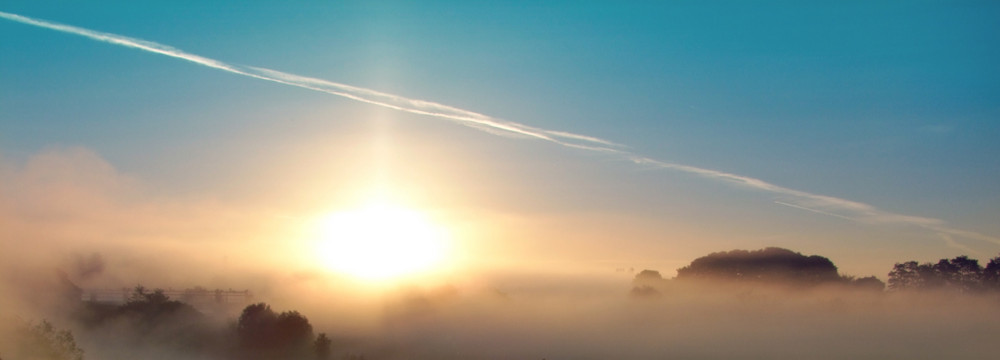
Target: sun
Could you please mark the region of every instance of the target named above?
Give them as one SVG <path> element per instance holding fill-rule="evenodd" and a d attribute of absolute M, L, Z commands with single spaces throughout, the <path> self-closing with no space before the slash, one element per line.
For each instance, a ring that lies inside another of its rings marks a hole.
<path fill-rule="evenodd" d="M 320 218 L 317 225 L 318 236 L 315 256 L 324 268 L 364 280 L 386 280 L 431 272 L 443 264 L 450 250 L 447 231 L 419 211 L 389 203 L 373 202 L 358 208 L 331 213 Z"/>

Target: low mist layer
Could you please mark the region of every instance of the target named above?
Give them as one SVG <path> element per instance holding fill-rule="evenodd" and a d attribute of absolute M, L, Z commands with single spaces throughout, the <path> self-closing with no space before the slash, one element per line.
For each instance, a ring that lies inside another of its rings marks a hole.
<path fill-rule="evenodd" d="M 276 348 L 250 346 L 272 340 L 247 342 L 247 336 L 276 336 L 274 343 L 298 344 L 295 358 L 446 359 L 534 358 L 538 359 L 663 358 L 723 359 L 732 358 L 804 358 L 827 359 L 860 358 L 989 358 L 996 348 L 993 341 L 1000 328 L 994 320 L 1000 315 L 1000 294 L 994 292 L 970 294 L 948 289 L 886 292 L 844 283 L 829 283 L 806 287 L 792 283 L 737 282 L 714 279 L 651 279 L 642 275 L 633 280 L 623 275 L 538 276 L 496 276 L 477 285 L 407 288 L 387 292 L 364 307 L 336 301 L 334 292 L 308 294 L 317 303 L 329 302 L 328 307 L 306 305 L 301 311 L 259 303 L 224 314 L 206 315 L 184 303 L 139 290 L 125 305 L 103 305 L 65 299 L 62 312 L 36 308 L 35 315 L 45 314 L 58 328 L 72 331 L 86 358 L 209 359 L 259 358 Z M 656 293 L 638 294 L 628 288 L 640 284 L 651 287 Z M 321 336 L 328 345 L 327 353 L 315 352 Z M 366 313 L 367 325 L 350 324 L 359 321 L 358 313 Z M 7 344 L 0 353 L 6 360 L 13 351 Z M 243 329 L 254 326 L 264 330 L 248 333 Z M 299 319 L 281 326 L 282 318 Z M 277 334 L 259 326 L 276 326 Z M 71 283 L 49 283 L 57 288 Z M 289 340 L 279 340 L 299 331 Z M 341 316 L 354 311 L 355 317 Z"/>
<path fill-rule="evenodd" d="M 373 287 L 297 264 L 292 260 L 304 251 L 290 243 L 276 244 L 287 221 L 257 207 L 233 207 L 214 201 L 162 201 L 144 195 L 137 184 L 86 149 L 63 149 L 40 154 L 21 164 L 0 166 L 0 223 L 3 227 L 0 272 L 0 357 L 7 360 L 27 358 L 144 359 L 245 359 L 255 356 L 312 359 L 489 359 L 504 358 L 545 359 L 652 358 L 718 359 L 739 358 L 988 358 L 997 350 L 993 340 L 999 332 L 1000 296 L 985 285 L 1000 264 L 991 260 L 986 269 L 966 256 L 926 263 L 905 260 L 885 266 L 889 286 L 874 276 L 858 278 L 841 274 L 831 259 L 774 248 L 751 251 L 737 250 L 707 255 L 678 270 L 676 279 L 664 279 L 655 271 L 628 272 L 508 268 L 474 271 L 435 283 Z M 187 290 L 211 294 L 215 291 L 246 291 L 253 296 L 225 306 L 204 306 L 185 296 Z M 293 357 L 270 348 L 254 348 L 249 337 L 290 333 L 284 329 L 299 329 L 285 343 Z M 126 288 L 127 298 L 111 301 L 86 296 L 88 290 Z"/>

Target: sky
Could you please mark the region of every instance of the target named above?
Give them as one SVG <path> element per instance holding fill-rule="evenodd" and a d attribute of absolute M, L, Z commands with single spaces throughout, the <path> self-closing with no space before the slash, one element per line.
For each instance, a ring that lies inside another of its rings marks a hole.
<path fill-rule="evenodd" d="M 114 267 L 156 274 L 162 255 L 196 264 L 224 260 L 233 271 L 271 263 L 298 273 L 319 270 L 310 222 L 322 214 L 351 209 L 375 196 L 421 212 L 449 232 L 454 245 L 446 275 L 472 271 L 612 272 L 620 268 L 654 268 L 669 276 L 696 257 L 717 251 L 777 246 L 830 258 L 844 274 L 885 277 L 895 262 L 969 256 L 984 262 L 1000 253 L 1000 71 L 1000 3 L 971 1 L 799 2 L 435 2 L 115 2 L 75 3 L 11 0 L 0 6 L 0 225 L 14 230 L 0 236 L 5 248 L 18 247 L 18 259 L 66 259 L 74 253 L 102 252 Z M 80 36 L 79 31 L 112 34 L 132 45 Z M 41 27 L 35 20 L 75 27 L 70 31 Z"/>

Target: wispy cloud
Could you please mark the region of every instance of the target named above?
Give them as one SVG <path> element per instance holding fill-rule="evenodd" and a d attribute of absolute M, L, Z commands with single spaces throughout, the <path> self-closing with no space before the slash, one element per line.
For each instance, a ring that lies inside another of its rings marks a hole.
<path fill-rule="evenodd" d="M 1000 238 L 965 230 L 951 228 L 943 220 L 895 213 L 882 210 L 864 203 L 787 188 L 754 178 L 720 171 L 658 160 L 636 154 L 613 142 L 595 137 L 560 131 L 539 128 L 501 119 L 459 108 L 424 100 L 414 99 L 360 87 L 258 67 L 236 65 L 189 53 L 173 47 L 149 41 L 31 18 L 15 14 L 0 12 L 0 17 L 17 22 L 86 37 L 95 40 L 168 56 L 236 74 L 344 97 L 353 100 L 400 111 L 443 119 L 499 135 L 538 139 L 568 147 L 614 155 L 641 165 L 683 172 L 782 196 L 774 203 L 820 214 L 871 224 L 899 224 L 917 226 L 934 232 L 953 243 L 952 237 L 956 237 L 1000 244 Z"/>

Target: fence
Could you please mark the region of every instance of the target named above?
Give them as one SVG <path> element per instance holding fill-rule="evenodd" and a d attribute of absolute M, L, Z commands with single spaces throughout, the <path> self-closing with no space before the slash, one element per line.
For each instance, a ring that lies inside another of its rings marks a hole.
<path fill-rule="evenodd" d="M 223 290 L 219 289 L 211 290 L 200 288 L 181 290 L 167 289 L 162 290 L 163 293 L 173 300 L 177 300 L 194 305 L 211 303 L 228 304 L 233 304 L 237 305 L 251 303 L 253 296 L 249 290 Z M 81 300 L 93 302 L 122 304 L 127 302 L 136 289 L 133 288 L 123 288 L 119 289 L 84 289 Z"/>

